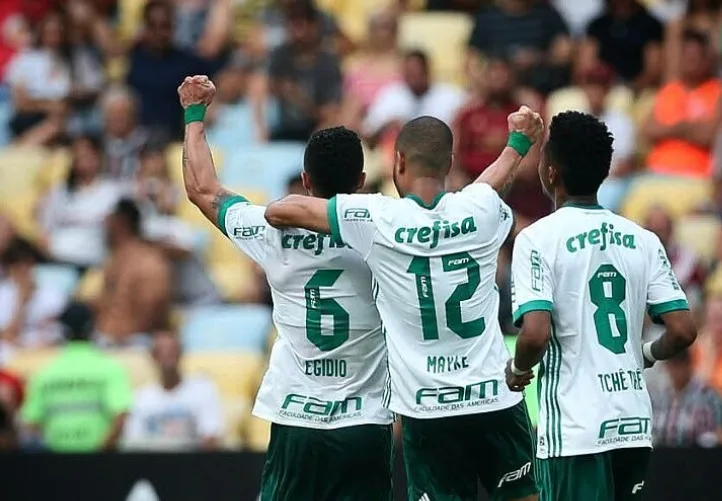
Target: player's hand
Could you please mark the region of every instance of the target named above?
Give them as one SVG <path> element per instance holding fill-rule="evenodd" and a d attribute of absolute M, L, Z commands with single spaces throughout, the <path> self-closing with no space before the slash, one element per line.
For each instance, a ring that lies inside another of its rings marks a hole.
<path fill-rule="evenodd" d="M 519 110 L 509 115 L 508 122 L 509 132 L 519 132 L 525 135 L 535 144 L 541 137 L 544 127 L 543 121 L 540 115 L 526 106 L 522 106 Z"/>
<path fill-rule="evenodd" d="M 216 91 L 215 85 L 206 75 L 197 75 L 190 77 L 186 77 L 182 84 L 178 88 L 178 92 L 181 104 L 184 108 L 196 104 L 210 105 L 214 98 Z"/>
<path fill-rule="evenodd" d="M 520 376 L 513 375 L 511 368 L 512 360 L 510 359 L 507 363 L 505 372 L 507 385 L 511 391 L 516 392 L 522 392 L 530 383 L 534 376 L 533 370 L 529 370 L 524 374 Z"/>

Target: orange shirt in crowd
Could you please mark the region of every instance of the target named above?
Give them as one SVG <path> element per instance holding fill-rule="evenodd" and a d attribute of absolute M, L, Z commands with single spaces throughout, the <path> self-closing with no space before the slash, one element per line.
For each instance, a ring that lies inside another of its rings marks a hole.
<path fill-rule="evenodd" d="M 722 394 L 722 353 L 715 345 L 709 334 L 702 332 L 694 344 L 691 349 L 692 360 L 696 375 L 704 382 L 708 384 Z"/>
<path fill-rule="evenodd" d="M 653 112 L 655 120 L 662 125 L 672 125 L 684 122 L 701 122 L 713 120 L 717 109 L 718 102 L 722 93 L 722 82 L 717 79 L 712 79 L 693 89 L 689 89 L 679 82 L 672 82 L 663 87 L 657 96 Z M 650 171 L 660 174 L 694 177 L 709 177 L 712 171 L 711 149 L 701 147 L 680 139 L 667 139 L 656 143 L 649 153 L 647 160 L 647 165 Z"/>

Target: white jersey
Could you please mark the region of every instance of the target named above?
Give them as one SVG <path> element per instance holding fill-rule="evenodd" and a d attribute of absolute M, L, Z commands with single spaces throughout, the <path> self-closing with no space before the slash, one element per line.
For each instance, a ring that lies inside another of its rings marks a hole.
<path fill-rule="evenodd" d="M 295 229 L 280 231 L 268 225 L 264 217 L 265 207 L 250 204 L 242 197 L 234 197 L 223 205 L 219 212 L 218 225 L 237 246 L 264 269 L 271 289 L 274 307 L 273 316 L 278 336 L 271 353 L 269 365 L 258 393 L 253 411 L 254 415 L 278 424 L 311 428 L 330 429 L 365 424 L 390 424 L 394 416 L 385 406 L 388 395 L 388 373 L 386 351 L 379 316 L 372 296 L 370 271 L 356 253 L 326 235 Z"/>
<path fill-rule="evenodd" d="M 391 393 L 390 408 L 401 415 L 422 418 L 434 418 L 496 411 L 510 407 L 521 401 L 521 395 L 508 391 L 504 379 L 505 364 L 509 357 L 498 323 L 499 295 L 495 283 L 498 253 L 513 224 L 512 211 L 487 184 L 474 184 L 457 193 L 440 195 L 430 207 L 414 197 L 396 199 L 379 195 L 339 195 L 329 201 L 329 218 L 333 234 L 361 254 L 374 274 L 376 301 L 385 329 L 391 377 Z"/>
<path fill-rule="evenodd" d="M 551 340 L 540 369 L 540 408 L 537 455 L 541 458 L 590 454 L 621 448 L 651 447 L 651 402 L 643 379 L 642 331 L 646 308 L 654 321 L 666 312 L 688 309 L 687 301 L 672 271 L 664 249 L 656 236 L 632 222 L 598 206 L 575 206 L 567 205 L 523 230 L 516 239 L 512 264 L 514 321 L 519 324 L 524 314 L 534 310 L 551 311 L 553 325 Z"/>

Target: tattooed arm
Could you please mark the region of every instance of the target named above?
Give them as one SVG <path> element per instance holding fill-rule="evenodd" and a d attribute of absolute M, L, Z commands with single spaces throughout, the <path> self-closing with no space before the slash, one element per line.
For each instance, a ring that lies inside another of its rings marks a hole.
<path fill-rule="evenodd" d="M 184 183 L 186 192 L 190 201 L 216 226 L 220 207 L 228 199 L 236 195 L 220 185 L 210 148 L 206 139 L 204 122 L 196 121 L 186 125 L 182 161 Z M 211 83 L 204 77 L 193 77 L 186 80 L 179 89 L 182 105 L 186 107 L 192 104 L 203 104 L 208 103 L 212 100 L 215 89 Z"/>

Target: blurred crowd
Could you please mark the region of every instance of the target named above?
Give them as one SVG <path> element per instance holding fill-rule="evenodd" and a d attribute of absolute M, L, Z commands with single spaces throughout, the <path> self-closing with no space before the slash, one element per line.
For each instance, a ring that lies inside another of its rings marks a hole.
<path fill-rule="evenodd" d="M 391 174 L 395 136 L 404 122 L 421 115 L 437 116 L 455 130 L 456 154 L 447 189 L 457 191 L 491 164 L 507 142 L 507 115 L 524 103 L 550 117 L 569 108 L 590 112 L 605 121 L 616 138 L 612 172 L 599 193 L 600 204 L 640 222 L 659 236 L 695 311 L 702 336 L 689 352 L 650 371 L 648 383 L 656 410 L 655 438 L 663 446 L 722 444 L 722 164 L 722 0 L 2 0 L 0 10 L 0 449 L 100 450 L 113 448 L 190 450 L 240 446 L 263 451 L 269 429 L 248 414 L 273 336 L 269 292 L 262 272 L 241 255 L 189 205 L 182 191 L 180 163 L 183 118 L 175 90 L 186 75 L 208 74 L 219 90 L 207 117 L 207 134 L 222 182 L 257 203 L 304 190 L 299 179 L 304 142 L 315 129 L 342 124 L 359 132 L 366 146 L 367 191 L 395 195 Z M 537 179 L 538 150 L 526 158 L 509 198 L 520 230 L 552 210 Z M 509 247 L 500 256 L 497 278 L 503 299 L 500 321 L 510 336 Z M 644 336 L 657 334 L 651 324 Z"/>

